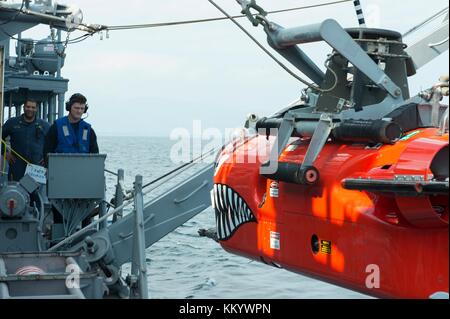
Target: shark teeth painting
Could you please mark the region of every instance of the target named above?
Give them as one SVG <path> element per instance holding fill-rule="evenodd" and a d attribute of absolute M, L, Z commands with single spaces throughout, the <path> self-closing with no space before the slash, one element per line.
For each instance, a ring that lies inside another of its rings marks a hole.
<path fill-rule="evenodd" d="M 229 186 L 222 184 L 215 184 L 214 187 L 212 197 L 215 211 L 217 235 L 218 239 L 222 241 L 230 239 L 238 228 L 245 223 L 253 222 L 257 222 L 255 215 L 253 213 L 243 198 Z"/>

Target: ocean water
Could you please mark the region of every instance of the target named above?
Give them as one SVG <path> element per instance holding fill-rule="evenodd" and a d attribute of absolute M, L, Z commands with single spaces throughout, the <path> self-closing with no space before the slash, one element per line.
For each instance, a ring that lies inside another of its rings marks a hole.
<path fill-rule="evenodd" d="M 180 299 L 184 298 L 263 299 L 338 299 L 369 298 L 368 296 L 302 276 L 282 269 L 278 269 L 225 252 L 217 243 L 210 239 L 199 236 L 197 232 L 202 228 L 208 229 L 215 226 L 214 211 L 209 208 L 152 246 L 147 249 L 148 279 L 150 297 L 160 299 L 173 298 Z M 131 189 L 136 174 L 144 176 L 144 184 L 151 181 L 178 166 L 169 160 L 170 150 L 174 142 L 164 138 L 138 137 L 99 137 L 100 152 L 107 154 L 106 168 L 114 172 L 121 168 L 125 170 L 125 184 Z M 108 194 L 112 197 L 116 180 L 114 176 L 107 174 Z M 147 198 L 147 200 L 182 180 L 184 176 L 180 176 Z M 129 265 L 124 265 L 124 272 L 129 271 Z"/>

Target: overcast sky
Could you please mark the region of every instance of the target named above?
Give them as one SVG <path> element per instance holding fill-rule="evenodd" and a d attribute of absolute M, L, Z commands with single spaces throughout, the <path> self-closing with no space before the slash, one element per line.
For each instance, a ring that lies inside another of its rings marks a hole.
<path fill-rule="evenodd" d="M 303 85 L 286 73 L 258 48 L 229 20 L 203 24 L 127 31 L 115 31 L 110 33 L 110 38 L 102 41 L 97 35 L 79 44 L 69 46 L 63 75 L 70 80 L 68 95 L 79 91 L 87 96 L 91 107 L 89 120 L 100 135 L 128 136 L 168 136 L 174 128 L 182 127 L 192 130 L 192 120 L 201 120 L 204 128 L 214 127 L 223 130 L 230 127 L 242 126 L 248 113 L 254 112 L 261 116 L 269 116 L 299 97 Z M 84 12 L 84 22 L 108 25 L 151 23 L 222 16 L 207 0 L 126 0 L 68 0 L 59 2 L 77 5 Z M 379 27 L 396 30 L 402 33 L 448 5 L 447 0 L 425 1 L 421 0 L 403 1 L 381 0 L 361 0 L 370 27 Z M 345 27 L 358 26 L 352 2 L 320 8 L 270 15 L 269 19 L 285 27 L 290 27 L 320 22 L 327 18 L 334 18 Z M 442 74 L 449 72 L 448 52 L 420 70 L 418 75 L 410 79 L 412 93 L 432 86 Z M 322 3 L 329 0 L 259 0 L 256 2 L 267 10 L 273 10 Z M 302 47 L 320 66 L 331 49 L 325 45 L 310 44 Z M 261 28 L 255 28 L 245 19 L 240 19 L 241 23 L 266 45 L 265 34 Z M 215 0 L 232 14 L 239 14 L 240 8 L 235 0 Z M 48 36 L 48 27 L 40 26 L 24 34 L 24 36 L 43 37 Z M 405 42 L 410 43 L 415 39 L 407 38 Z"/>

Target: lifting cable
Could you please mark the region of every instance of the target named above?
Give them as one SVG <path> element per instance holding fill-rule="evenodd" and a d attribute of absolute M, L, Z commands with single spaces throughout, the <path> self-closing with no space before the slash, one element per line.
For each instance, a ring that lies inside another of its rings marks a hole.
<path fill-rule="evenodd" d="M 115 31 L 139 29 L 163 27 L 172 26 L 203 23 L 225 20 L 230 19 L 227 17 L 216 17 L 214 18 L 210 18 L 178 21 L 157 23 L 143 24 L 125 25 L 121 25 L 103 26 L 96 30 L 92 29 L 93 31 L 80 36 L 69 41 L 68 44 L 72 44 L 79 43 L 87 39 L 97 33 L 104 31 Z M 338 0 L 340 1 L 335 1 L 306 6 L 283 9 L 278 10 L 268 11 L 268 13 L 273 14 L 302 10 L 321 7 L 339 4 L 353 1 L 351 0 Z M 6 32 L 0 26 L 0 31 L 11 38 L 18 41 L 23 41 Z M 235 19 L 247 17 L 244 15 L 239 15 L 231 17 Z M 60 41 L 54 43 L 49 41 L 49 44 L 64 44 L 64 42 Z M 14 17 L 5 22 L 0 25 L 9 23 L 16 18 Z M 19 15 L 20 12 L 27 14 L 20 9 L 16 9 Z M 41 42 L 42 44 L 46 44 L 45 42 Z M 88 25 L 84 27 L 89 28 Z M 33 42 L 36 43 L 37 41 Z"/>
<path fill-rule="evenodd" d="M 204 19 L 190 20 L 170 22 L 159 23 L 147 24 L 125 25 L 107 26 L 106 30 L 114 31 L 121 30 L 139 29 L 146 28 L 153 28 L 160 27 L 181 25 L 202 23 L 209 22 L 227 20 L 230 18 L 228 17 L 217 17 L 213 18 L 208 18 Z M 336 1 L 306 6 L 284 9 L 269 11 L 266 13 L 273 14 L 302 10 L 320 7 L 350 2 L 354 0 L 339 0 L 341 1 Z M 246 15 L 239 15 L 231 17 L 235 19 L 242 18 L 246 17 Z"/>
<path fill-rule="evenodd" d="M 295 73 L 291 70 L 282 62 L 277 58 L 267 49 L 238 22 L 223 9 L 212 0 L 207 0 L 221 12 L 237 26 L 263 51 L 272 59 L 283 69 L 289 74 L 296 79 L 308 87 L 314 90 L 322 93 L 326 93 L 334 90 L 338 83 L 338 78 L 336 73 L 330 68 L 325 64 L 328 70 L 330 70 L 333 75 L 335 80 L 332 86 L 327 89 L 323 89 L 316 85 L 304 79 Z"/>
<path fill-rule="evenodd" d="M 196 164 L 198 161 L 208 157 L 218 152 L 218 151 L 223 148 L 222 147 L 218 148 L 212 149 L 195 158 L 188 162 L 184 164 L 179 166 L 171 171 L 165 174 L 146 184 L 141 187 L 144 189 L 158 182 L 167 177 L 179 172 L 181 173 L 184 168 L 193 164 Z"/>
<path fill-rule="evenodd" d="M 424 21 L 420 23 L 403 34 L 402 36 L 405 37 L 409 36 L 409 35 L 418 30 L 419 30 L 424 27 L 428 24 L 447 13 L 448 15 L 449 7 L 446 7 L 433 15 Z"/>

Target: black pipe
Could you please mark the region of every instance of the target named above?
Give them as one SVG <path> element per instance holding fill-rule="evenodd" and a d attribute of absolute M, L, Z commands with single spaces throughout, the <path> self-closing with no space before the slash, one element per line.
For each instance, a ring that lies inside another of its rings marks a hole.
<path fill-rule="evenodd" d="M 349 143 L 353 143 L 357 142 L 362 143 L 372 143 L 376 144 L 380 143 L 385 144 L 393 144 L 402 137 L 403 131 L 398 123 L 386 120 L 346 120 L 338 124 L 332 131 L 332 135 L 336 141 Z M 266 130 L 266 134 L 270 132 L 269 129 L 279 129 L 283 120 L 282 118 L 262 118 L 257 122 L 256 127 L 257 130 Z M 301 121 L 299 123 L 301 126 Z"/>
<path fill-rule="evenodd" d="M 342 182 L 344 188 L 350 190 L 354 190 L 387 193 L 392 193 L 400 195 L 411 195 L 415 196 L 420 195 L 449 195 L 449 182 L 433 182 L 435 181 L 427 182 L 424 181 L 420 182 L 403 182 L 392 180 L 379 180 L 357 179 L 347 179 Z"/>
<path fill-rule="evenodd" d="M 341 142 L 351 142 L 372 143 L 376 144 L 380 143 L 385 144 L 393 144 L 401 138 L 403 133 L 402 128 L 395 122 L 384 120 L 346 120 L 336 127 L 332 132 L 334 139 Z"/>
<path fill-rule="evenodd" d="M 261 175 L 269 179 L 283 182 L 296 184 L 303 185 L 312 185 L 317 183 L 320 177 L 319 171 L 313 166 L 307 167 L 302 168 L 301 164 L 281 162 L 278 162 L 276 172 L 272 174 L 263 174 Z M 268 163 L 267 162 L 262 165 L 267 167 Z"/>
<path fill-rule="evenodd" d="M 279 129 L 282 123 L 283 119 L 281 118 L 269 118 L 263 117 L 265 118 L 261 118 L 256 124 L 256 130 L 265 129 Z"/>

